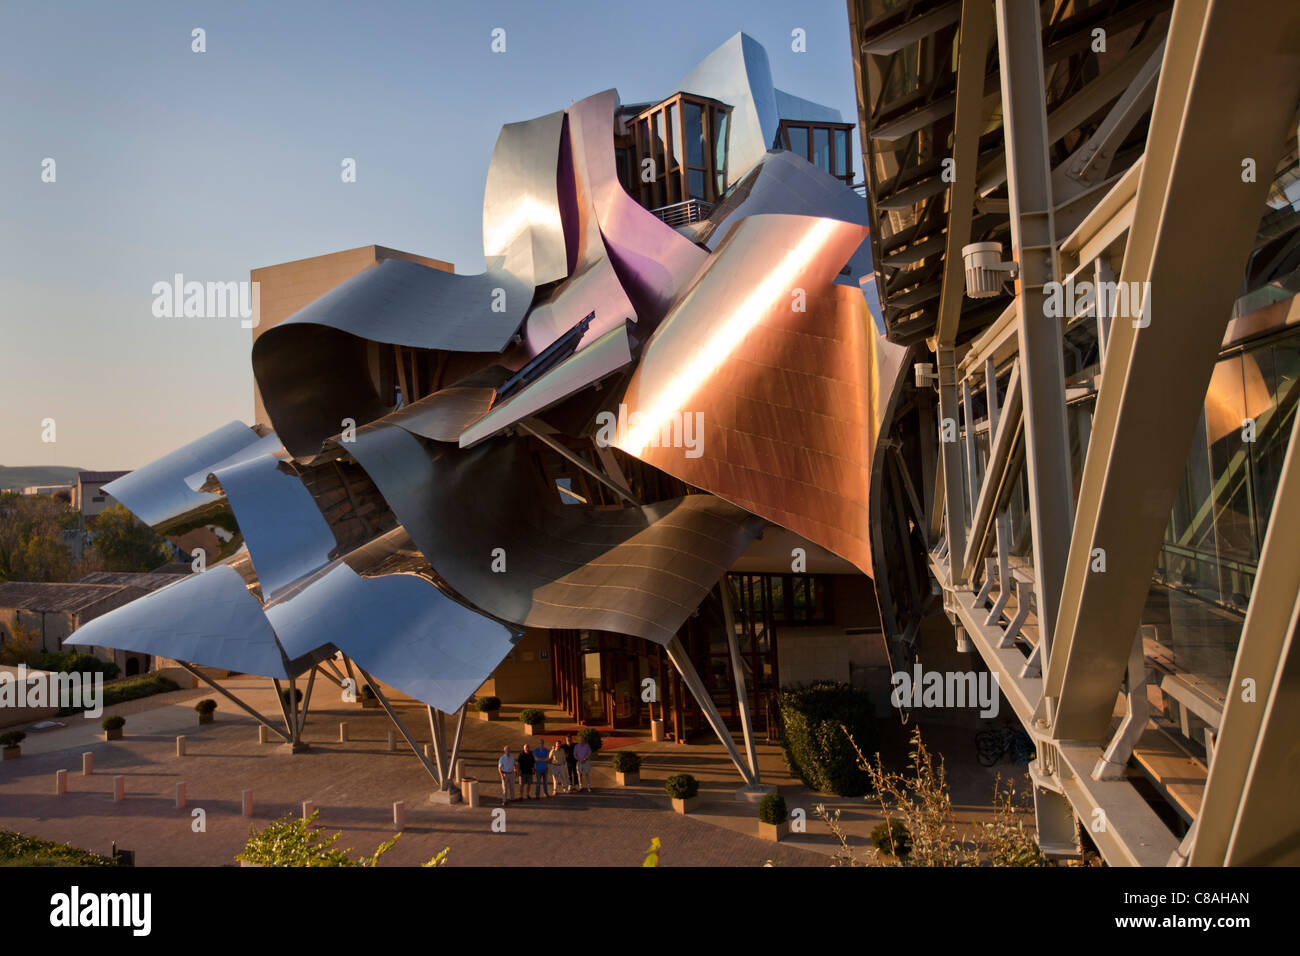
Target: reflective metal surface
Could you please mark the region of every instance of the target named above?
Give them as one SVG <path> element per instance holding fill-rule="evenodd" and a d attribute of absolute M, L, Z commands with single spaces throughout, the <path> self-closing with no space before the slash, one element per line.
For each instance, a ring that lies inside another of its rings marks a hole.
<path fill-rule="evenodd" d="M 483 249 L 490 268 L 493 258 L 501 259 L 496 268 L 535 286 L 565 278 L 569 271 L 557 183 L 557 164 L 564 113 L 559 111 L 533 119 L 503 126 L 493 152 L 486 183 L 483 208 Z"/>
<path fill-rule="evenodd" d="M 221 505 L 220 496 L 196 491 L 185 480 L 194 473 L 207 470 L 211 466 L 257 443 L 260 437 L 257 432 L 240 422 L 233 421 L 104 486 L 106 492 L 120 502 L 145 523 L 156 527 L 202 508 Z"/>
<path fill-rule="evenodd" d="M 204 572 L 183 577 L 178 583 L 164 587 L 83 625 L 63 642 L 67 645 L 86 647 L 103 646 L 174 659 L 201 665 L 269 677 L 286 678 L 288 674 L 282 652 L 269 622 L 237 571 L 225 566 L 215 566 Z"/>

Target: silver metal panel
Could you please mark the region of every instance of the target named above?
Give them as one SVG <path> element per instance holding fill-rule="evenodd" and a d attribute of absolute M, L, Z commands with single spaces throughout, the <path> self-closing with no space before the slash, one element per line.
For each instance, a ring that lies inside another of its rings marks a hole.
<path fill-rule="evenodd" d="M 299 578 L 315 572 L 329 562 L 329 556 L 336 544 L 334 536 L 312 497 L 298 476 L 282 469 L 278 459 L 269 455 L 236 464 L 214 473 L 230 503 L 250 553 L 264 600 L 273 601 L 278 592 Z"/>
<path fill-rule="evenodd" d="M 510 378 L 511 372 L 500 366 L 491 366 L 447 388 L 442 389 L 383 417 L 380 422 L 397 426 L 416 435 L 438 441 L 457 443 L 464 429 L 482 418 L 493 406 L 497 388 Z"/>
<path fill-rule="evenodd" d="M 678 90 L 700 94 L 733 106 L 728 153 L 727 186 L 737 182 L 757 163 L 774 143 L 779 126 L 779 114 L 767 53 L 759 43 L 744 33 L 737 33 L 697 65 L 678 85 Z"/>
<path fill-rule="evenodd" d="M 185 478 L 185 483 L 193 490 L 220 494 L 219 484 L 211 477 L 215 473 L 243 462 L 269 455 L 279 458 L 287 456 L 282 443 L 272 431 L 271 433 L 244 447 L 222 460 L 208 465 Z"/>
<path fill-rule="evenodd" d="M 503 126 L 493 151 L 485 188 L 483 208 L 483 246 L 486 259 L 500 258 L 500 269 L 536 286 L 565 278 L 569 270 L 557 184 L 557 166 L 564 113 L 558 111 L 530 120 Z"/>
<path fill-rule="evenodd" d="M 201 508 L 220 504 L 220 496 L 194 491 L 186 482 L 187 477 L 229 457 L 259 441 L 258 433 L 241 422 L 233 421 L 104 486 L 104 490 L 131 511 L 146 524 L 156 526 Z"/>
<path fill-rule="evenodd" d="M 408 695 L 442 711 L 453 712 L 467 701 L 511 650 L 518 633 L 448 598 L 427 580 L 411 574 L 394 574 L 365 579 L 345 563 L 339 563 L 288 601 L 269 609 L 266 614 L 287 648 L 305 648 L 311 645 L 332 644 L 377 678 Z"/>
<path fill-rule="evenodd" d="M 538 413 L 627 366 L 632 360 L 627 328 L 624 324 L 611 330 L 549 370 L 510 399 L 494 407 L 465 430 L 458 440 L 461 447 L 469 447 L 528 417 Z M 393 423 L 406 427 L 401 421 Z"/>
<path fill-rule="evenodd" d="M 238 572 L 228 566 L 218 565 L 151 593 L 83 625 L 63 642 L 67 645 L 87 647 L 106 647 L 186 661 L 195 664 L 269 677 L 288 678 L 284 658 L 271 627 L 255 597 L 250 594 Z"/>

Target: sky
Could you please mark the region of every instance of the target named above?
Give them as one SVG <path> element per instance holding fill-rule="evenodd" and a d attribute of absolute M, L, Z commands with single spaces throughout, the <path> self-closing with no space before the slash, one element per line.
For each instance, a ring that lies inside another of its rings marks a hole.
<path fill-rule="evenodd" d="M 0 465 L 73 465 L 102 470 L 136 468 L 234 419 L 252 423 L 251 331 L 236 318 L 155 318 L 153 285 L 181 273 L 187 281 L 246 281 L 254 268 L 374 243 L 452 262 L 462 274 L 482 271 L 481 201 L 491 152 L 501 126 L 561 109 L 590 94 L 614 87 L 625 103 L 664 99 L 699 60 L 740 30 L 765 45 L 777 87 L 838 109 L 846 122 L 857 122 L 846 4 L 841 0 L 797 4 L 767 0 L 659 0 L 653 4 L 559 0 L 457 3 L 337 2 L 7 2 L 0 7 Z M 356 160 L 356 183 L 342 183 L 341 162 Z M 794 29 L 806 31 L 806 53 L 791 50 Z M 505 53 L 490 50 L 496 28 L 505 30 Z M 207 52 L 193 52 L 193 29 L 202 28 Z"/>

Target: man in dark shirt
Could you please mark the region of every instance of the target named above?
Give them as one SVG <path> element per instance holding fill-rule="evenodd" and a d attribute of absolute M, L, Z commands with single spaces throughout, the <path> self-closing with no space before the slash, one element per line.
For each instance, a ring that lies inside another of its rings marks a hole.
<path fill-rule="evenodd" d="M 531 799 L 529 792 L 532 782 L 534 767 L 534 757 L 525 745 L 515 760 L 519 771 L 523 799 Z"/>
<path fill-rule="evenodd" d="M 569 784 L 566 792 L 571 792 L 576 778 L 576 760 L 574 756 L 574 747 L 571 737 L 566 736 L 563 743 L 561 744 L 561 748 L 564 752 L 568 772 Z"/>

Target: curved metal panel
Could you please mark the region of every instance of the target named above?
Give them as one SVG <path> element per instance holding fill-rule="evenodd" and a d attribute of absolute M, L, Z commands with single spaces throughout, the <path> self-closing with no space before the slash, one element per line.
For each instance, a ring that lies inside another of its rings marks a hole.
<path fill-rule="evenodd" d="M 282 469 L 278 459 L 270 455 L 238 463 L 214 473 L 232 507 L 252 559 L 264 601 L 274 600 L 277 592 L 299 579 L 316 571 L 328 563 L 336 544 L 334 536 L 312 497 L 298 476 Z"/>
<path fill-rule="evenodd" d="M 703 95 L 733 106 L 728 146 L 727 186 L 731 185 L 744 177 L 774 143 L 780 121 L 767 53 L 759 43 L 744 33 L 737 33 L 697 65 L 678 85 L 678 90 Z"/>
<path fill-rule="evenodd" d="M 338 563 L 285 603 L 269 608 L 266 615 L 287 648 L 306 649 L 309 645 L 332 644 L 380 680 L 410 696 L 445 712 L 454 713 L 471 697 L 513 647 L 516 632 L 452 600 L 427 581 L 413 574 L 393 574 L 365 579 L 345 563 Z"/>
<path fill-rule="evenodd" d="M 516 395 L 494 407 L 466 429 L 459 437 L 460 447 L 469 447 L 528 417 L 538 413 L 627 366 L 632 360 L 627 328 L 624 324 L 611 330 L 546 372 Z M 392 422 L 404 427 L 402 422 Z"/>
<path fill-rule="evenodd" d="M 496 142 L 488 172 L 483 205 L 483 244 L 485 259 L 501 258 L 500 268 L 533 285 L 540 285 L 561 279 L 568 275 L 568 260 L 557 185 L 557 171 L 564 112 L 558 111 L 533 119 L 503 126 Z"/>
<path fill-rule="evenodd" d="M 879 421 L 894 380 L 879 381 L 871 351 L 897 349 L 877 341 L 862 294 L 832 282 L 839 268 L 868 234 L 864 226 L 832 220 L 783 215 L 755 215 L 738 222 L 720 246 L 709 267 L 650 339 L 627 389 L 616 442 L 623 450 L 695 486 L 711 492 L 819 544 L 871 573 L 867 500 L 870 462 Z M 684 416 L 701 425 L 694 452 L 663 434 Z"/>
<path fill-rule="evenodd" d="M 407 531 L 438 573 L 460 595 L 492 616 L 527 626 L 608 630 L 666 643 L 761 528 L 762 521 L 710 495 L 694 495 L 641 507 L 593 510 L 563 504 L 535 468 L 523 440 L 489 442 L 467 452 L 441 445 L 429 449 L 402 430 L 380 426 L 358 431 L 357 440 L 346 447 L 374 481 Z"/>
<path fill-rule="evenodd" d="M 464 429 L 481 418 L 493 407 L 497 388 L 510 378 L 510 371 L 500 366 L 491 366 L 459 382 L 384 416 L 379 422 L 398 426 L 413 434 L 436 441 L 457 442 Z"/>
<path fill-rule="evenodd" d="M 149 526 L 157 526 L 178 518 L 198 509 L 220 505 L 219 495 L 198 492 L 187 485 L 186 478 L 259 442 L 260 434 L 239 421 L 233 421 L 106 485 L 103 489 Z"/>
<path fill-rule="evenodd" d="M 236 569 L 220 565 L 178 581 L 86 623 L 63 642 L 67 645 L 86 647 L 100 646 L 180 660 L 200 665 L 282 679 L 288 677 L 283 653 L 257 599 L 250 594 Z"/>
<path fill-rule="evenodd" d="M 245 446 L 233 454 L 217 462 L 208 465 L 185 478 L 185 482 L 192 490 L 220 494 L 219 484 L 212 478 L 212 474 L 243 462 L 269 455 L 278 458 L 287 455 L 281 442 L 273 431 L 250 444 Z"/>

